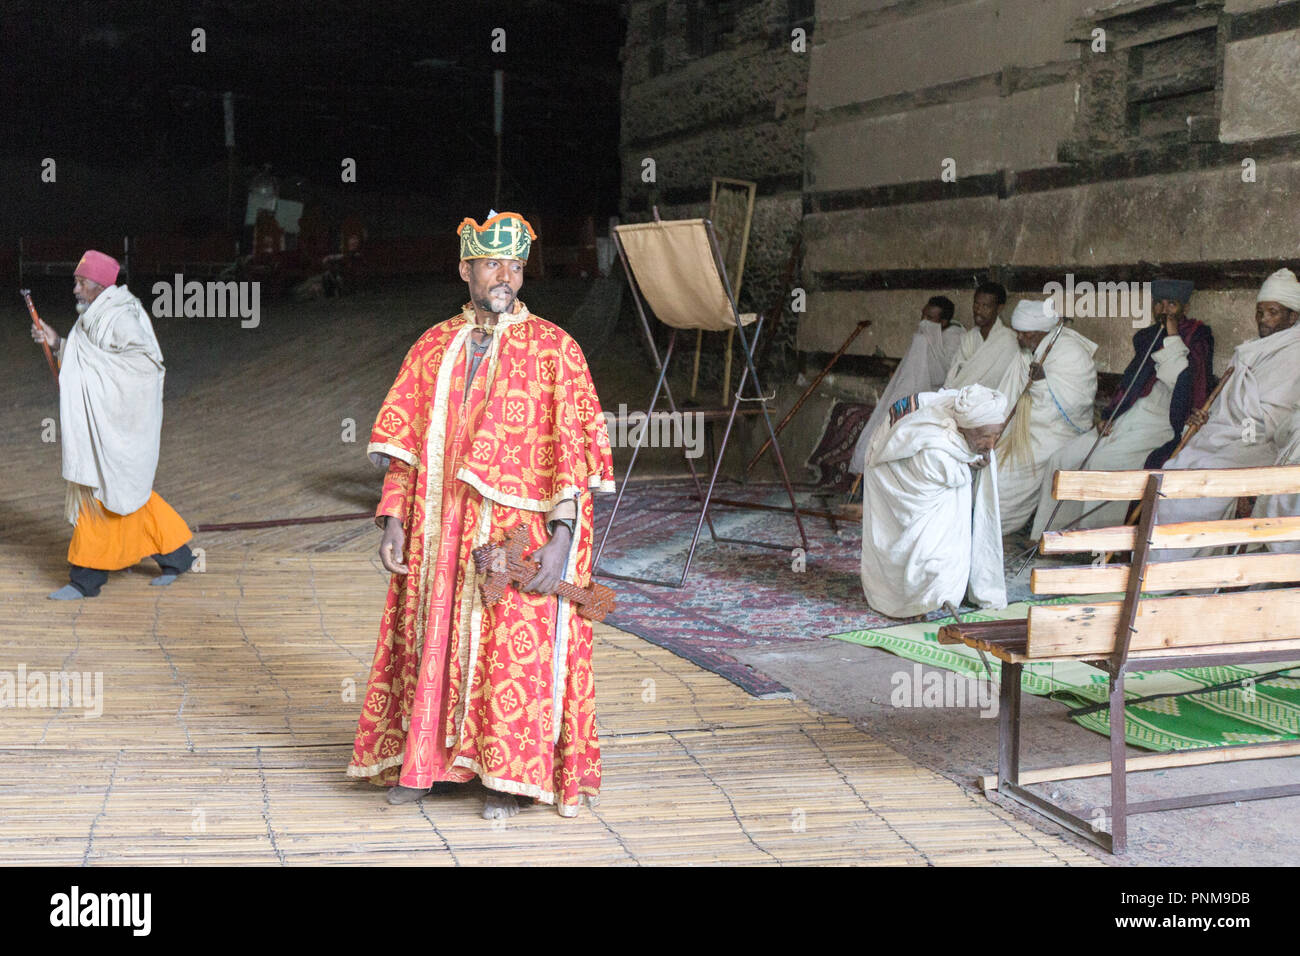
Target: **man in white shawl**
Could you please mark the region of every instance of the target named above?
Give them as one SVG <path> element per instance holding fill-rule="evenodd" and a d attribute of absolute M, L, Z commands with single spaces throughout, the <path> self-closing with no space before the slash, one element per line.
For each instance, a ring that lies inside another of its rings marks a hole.
<path fill-rule="evenodd" d="M 1162 467 L 1191 411 L 1203 403 L 1212 383 L 1213 335 L 1209 327 L 1186 316 L 1185 311 L 1195 287 L 1191 281 L 1161 278 L 1151 283 L 1152 315 L 1156 321 L 1133 335 L 1134 356 L 1099 426 L 1066 444 L 1049 459 L 1042 476 L 1041 489 L 1031 535 L 1036 540 L 1047 530 L 1108 527 L 1123 524 L 1130 504 L 1126 500 L 1095 505 L 1087 502 L 1055 501 L 1052 496 L 1053 477 L 1058 470 L 1079 470 L 1086 462 L 1088 470 L 1115 471 Z M 1055 515 L 1050 529 L 1046 523 Z"/>
<path fill-rule="evenodd" d="M 1208 413 L 1194 412 L 1188 423 L 1201 426 L 1180 453 L 1168 461 L 1165 468 L 1204 469 L 1260 466 L 1292 462 L 1289 456 L 1300 453 L 1300 444 L 1296 440 L 1296 410 L 1300 402 L 1300 282 L 1291 270 L 1283 268 L 1272 274 L 1264 283 L 1257 297 L 1255 320 L 1259 338 L 1244 342 L 1234 350 L 1229 377 Z M 1160 524 L 1230 518 L 1236 510 L 1236 498 L 1166 499 L 1161 501 L 1157 517 Z M 1264 497 L 1254 505 L 1256 514 L 1295 514 L 1296 496 Z M 1209 555 L 1214 549 L 1201 549 L 1193 553 L 1183 550 L 1153 552 L 1153 561 Z"/>
<path fill-rule="evenodd" d="M 872 442 L 863 479 L 864 498 L 861 579 L 868 604 L 889 617 L 910 617 L 934 611 L 949 602 L 959 606 L 966 598 L 977 607 L 1005 607 L 1006 597 L 997 497 L 997 466 L 993 451 L 1008 410 L 1002 393 L 975 384 L 959 391 L 946 390 L 915 396 L 910 408 L 881 427 Z"/>
<path fill-rule="evenodd" d="M 71 582 L 48 596 L 59 601 L 97 596 L 110 571 L 132 566 L 146 556 L 152 556 L 163 572 L 150 583 L 168 585 L 191 567 L 194 556 L 186 544 L 193 536 L 183 520 L 152 488 L 159 453 L 164 371 L 162 356 L 147 311 L 125 286 L 115 285 L 120 265 L 108 255 L 89 249 L 74 271 L 74 292 L 79 318 L 65 340 L 47 322 L 33 327 L 33 338 L 58 349 L 63 478 L 67 481 L 66 517 L 75 526 L 68 554 Z"/>
<path fill-rule="evenodd" d="M 1016 357 L 1019 347 L 1015 333 L 1001 321 L 1000 312 L 1007 300 L 1006 290 L 1000 283 L 985 281 L 978 286 L 973 297 L 974 327 L 964 333 L 957 353 L 943 383 L 945 389 L 960 389 L 971 384 L 980 384 L 997 389 L 1009 365 Z"/>
<path fill-rule="evenodd" d="M 1300 466 L 1300 405 L 1298 405 L 1290 418 L 1278 431 L 1276 440 L 1281 449 L 1276 464 L 1280 466 Z M 1286 495 L 1260 496 L 1253 510 L 1254 516 L 1267 518 L 1291 516 L 1300 516 L 1300 492 Z M 1266 544 L 1267 549 L 1276 552 L 1300 552 L 1300 542 L 1277 542 Z M 1300 307 L 1291 311 L 1300 319 Z"/>
<path fill-rule="evenodd" d="M 1012 314 L 1012 325 L 1021 347 L 998 388 L 1010 402 L 1020 402 L 998 446 L 1000 470 L 998 484 L 1002 532 L 1007 535 L 1022 528 L 1038 508 L 1040 490 L 1049 459 L 1058 449 L 1091 429 L 1098 372 L 1093 357 L 1098 345 L 1068 327 L 1061 326 L 1051 301 L 1021 301 Z"/>
<path fill-rule="evenodd" d="M 908 349 L 879 398 L 873 411 L 857 440 L 848 469 L 855 474 L 863 473 L 865 456 L 873 436 L 888 416 L 889 409 L 894 403 L 911 395 L 932 391 L 941 387 L 966 330 L 953 322 L 955 307 L 951 300 L 941 295 L 930 298 L 922 312 L 922 319 Z"/>

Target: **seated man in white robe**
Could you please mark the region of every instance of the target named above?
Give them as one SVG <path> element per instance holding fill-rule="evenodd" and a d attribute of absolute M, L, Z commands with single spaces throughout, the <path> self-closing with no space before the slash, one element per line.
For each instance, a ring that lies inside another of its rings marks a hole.
<path fill-rule="evenodd" d="M 1049 458 L 1068 442 L 1085 433 L 1092 422 L 1098 374 L 1093 357 L 1098 345 L 1068 327 L 1057 328 L 1059 321 L 1051 301 L 1021 301 L 1013 312 L 1012 324 L 1021 348 L 998 388 L 1012 402 L 1019 402 L 998 445 L 1000 469 L 998 485 L 1002 533 L 1007 534 L 1020 530 L 1033 515 L 1038 506 L 1040 489 Z"/>
<path fill-rule="evenodd" d="M 855 474 L 862 474 L 867 449 L 875 432 L 887 418 L 889 406 L 908 396 L 941 388 L 965 332 L 963 328 L 953 322 L 955 304 L 943 295 L 930 298 L 922 312 L 922 319 L 909 347 L 877 402 L 876 406 L 856 442 L 848 470 Z"/>
<path fill-rule="evenodd" d="M 1300 452 L 1296 439 L 1296 409 L 1300 402 L 1300 282 L 1290 269 L 1280 269 L 1266 280 L 1257 297 L 1255 320 L 1260 337 L 1240 344 L 1234 352 L 1229 377 L 1208 413 L 1194 412 L 1188 422 L 1202 425 L 1179 454 L 1168 461 L 1165 468 L 1231 468 L 1293 463 L 1288 457 Z M 1164 499 L 1157 512 L 1159 524 L 1232 518 L 1237 508 L 1236 498 Z M 1255 513 L 1274 515 L 1296 513 L 1294 496 L 1262 497 L 1255 505 Z M 1214 549 L 1202 549 L 1194 553 L 1186 550 L 1152 552 L 1154 561 L 1209 555 Z"/>
<path fill-rule="evenodd" d="M 1298 405 L 1289 420 L 1279 428 L 1275 439 L 1281 448 L 1276 464 L 1280 466 L 1300 466 L 1300 405 Z M 1261 496 L 1256 503 L 1253 512 L 1255 517 L 1271 518 L 1300 516 L 1300 493 L 1284 495 Z M 1300 542 L 1275 542 L 1266 545 L 1267 551 L 1300 553 Z"/>
<path fill-rule="evenodd" d="M 1152 312 L 1156 322 L 1133 335 L 1134 356 L 1109 407 L 1103 412 L 1100 425 L 1066 444 L 1049 459 L 1045 469 L 1031 537 L 1038 539 L 1045 530 L 1106 527 L 1124 524 L 1129 503 L 1121 501 L 1102 503 L 1055 501 L 1052 497 L 1053 478 L 1058 470 L 1079 470 L 1085 466 L 1090 470 L 1131 470 L 1162 467 L 1192 411 L 1204 404 L 1212 387 L 1213 336 L 1209 327 L 1186 316 L 1186 306 L 1195 288 L 1191 281 L 1159 279 L 1151 284 Z"/>
<path fill-rule="evenodd" d="M 1009 365 L 1018 353 L 1019 347 L 1015 333 L 1000 319 L 1000 312 L 1007 300 L 1006 290 L 1000 283 L 983 281 L 977 288 L 973 297 L 974 327 L 964 333 L 957 353 L 943 383 L 945 389 L 960 389 L 971 384 L 980 384 L 990 388 L 997 388 Z"/>
<path fill-rule="evenodd" d="M 922 394 L 897 403 L 901 410 L 875 434 L 863 478 L 864 503 L 861 578 L 868 604 L 889 617 L 910 617 L 936 610 L 949 601 L 958 606 L 967 598 L 978 607 L 1003 607 L 1006 603 L 1003 558 L 997 511 L 997 465 L 992 453 L 1006 415 L 1006 399 L 998 392 L 975 384 L 962 390 Z"/>

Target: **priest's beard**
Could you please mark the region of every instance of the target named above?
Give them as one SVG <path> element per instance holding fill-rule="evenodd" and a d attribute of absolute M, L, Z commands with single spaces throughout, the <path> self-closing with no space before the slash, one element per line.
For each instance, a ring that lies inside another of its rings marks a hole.
<path fill-rule="evenodd" d="M 476 306 L 483 311 L 499 314 L 505 314 L 510 312 L 517 298 L 510 286 L 500 285 L 491 289 L 475 301 Z M 494 296 L 493 293 L 502 290 L 509 292 L 509 297 L 501 296 Z"/>
<path fill-rule="evenodd" d="M 85 313 L 89 307 L 89 303 L 77 301 L 75 307 L 76 312 L 79 316 Z"/>
<path fill-rule="evenodd" d="M 504 305 L 499 301 L 487 296 L 482 297 L 482 298 L 475 300 L 475 304 L 482 312 L 490 312 L 496 314 L 501 314 L 509 312 L 514 300 L 512 299 Z"/>

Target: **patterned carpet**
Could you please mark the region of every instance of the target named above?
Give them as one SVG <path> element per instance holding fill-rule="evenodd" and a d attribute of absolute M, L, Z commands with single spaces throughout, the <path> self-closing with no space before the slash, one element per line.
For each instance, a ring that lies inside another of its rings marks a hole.
<path fill-rule="evenodd" d="M 860 581 L 861 522 L 838 522 L 835 530 L 825 518 L 803 518 L 809 544 L 803 571 L 796 571 L 794 551 L 800 541 L 791 515 L 716 506 L 711 510 L 718 535 L 789 545 L 791 552 L 713 542 L 705 526 L 685 587 L 679 589 L 604 579 L 618 594 L 618 610 L 608 621 L 734 682 L 756 697 L 789 696 L 788 688 L 736 660 L 731 652 L 742 647 L 815 641 L 839 632 L 887 628 L 905 622 L 879 614 L 866 604 Z M 603 571 L 673 582 L 679 580 L 698 516 L 690 480 L 636 485 L 628 489 L 599 567 Z M 789 505 L 779 484 L 720 484 L 714 496 L 770 505 Z M 1005 539 L 1008 600 L 1029 598 L 1028 572 L 1013 578 L 1026 537 L 1022 535 Z M 830 511 L 844 496 L 824 499 L 805 487 L 796 494 L 801 507 Z M 596 498 L 596 542 L 600 540 L 613 505 L 613 495 Z M 924 617 L 927 621 L 947 616 L 938 610 Z"/>
<path fill-rule="evenodd" d="M 860 524 L 839 522 L 838 533 L 823 518 L 804 518 L 809 545 L 805 569 L 797 572 L 794 550 L 800 541 L 791 515 L 718 506 L 711 510 L 718 535 L 789 544 L 790 552 L 713 542 L 705 526 L 685 587 L 679 589 L 604 579 L 618 594 L 618 610 L 608 621 L 724 677 L 757 697 L 788 696 L 790 692 L 782 685 L 736 660 L 731 652 L 741 647 L 814 641 L 837 631 L 885 627 L 899 622 L 876 613 L 865 604 L 859 579 Z M 634 486 L 626 494 L 600 566 L 605 571 L 671 581 L 679 580 L 699 512 L 691 498 L 694 486 L 688 481 Z M 720 485 L 714 495 L 772 505 L 788 503 L 781 488 L 768 485 Z M 612 509 L 613 496 L 597 498 L 597 542 Z M 800 505 L 821 510 L 825 505 L 808 491 L 799 492 Z"/>

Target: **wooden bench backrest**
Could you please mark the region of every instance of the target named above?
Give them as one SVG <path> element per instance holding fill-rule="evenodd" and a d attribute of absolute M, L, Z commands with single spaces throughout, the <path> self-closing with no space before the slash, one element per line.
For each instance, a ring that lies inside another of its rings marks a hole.
<path fill-rule="evenodd" d="M 1300 638 L 1300 587 L 1273 590 L 1142 598 L 1138 603 L 1130 651 L 1249 643 Z M 1030 608 L 1027 655 L 1035 658 L 1070 657 L 1094 652 L 1104 656 L 1114 653 L 1125 601 L 1112 598 L 1129 587 L 1132 568 L 1128 563 L 1035 569 L 1030 584 L 1035 595 L 1107 595 L 1095 603 Z M 1210 590 L 1225 587 L 1300 582 L 1300 553 L 1265 553 L 1147 562 L 1141 592 Z M 1163 498 L 1235 498 L 1241 496 L 1294 494 L 1300 491 L 1300 466 L 1160 472 Z M 1233 519 L 1158 525 L 1151 530 L 1151 549 L 1181 549 L 1300 541 L 1300 516 L 1269 519 Z M 1108 501 L 1141 499 L 1153 471 L 1106 472 L 1060 471 L 1054 478 L 1053 495 L 1057 500 Z M 1133 550 L 1137 542 L 1137 526 L 1045 533 L 1039 547 L 1042 554 L 1092 553 Z"/>

